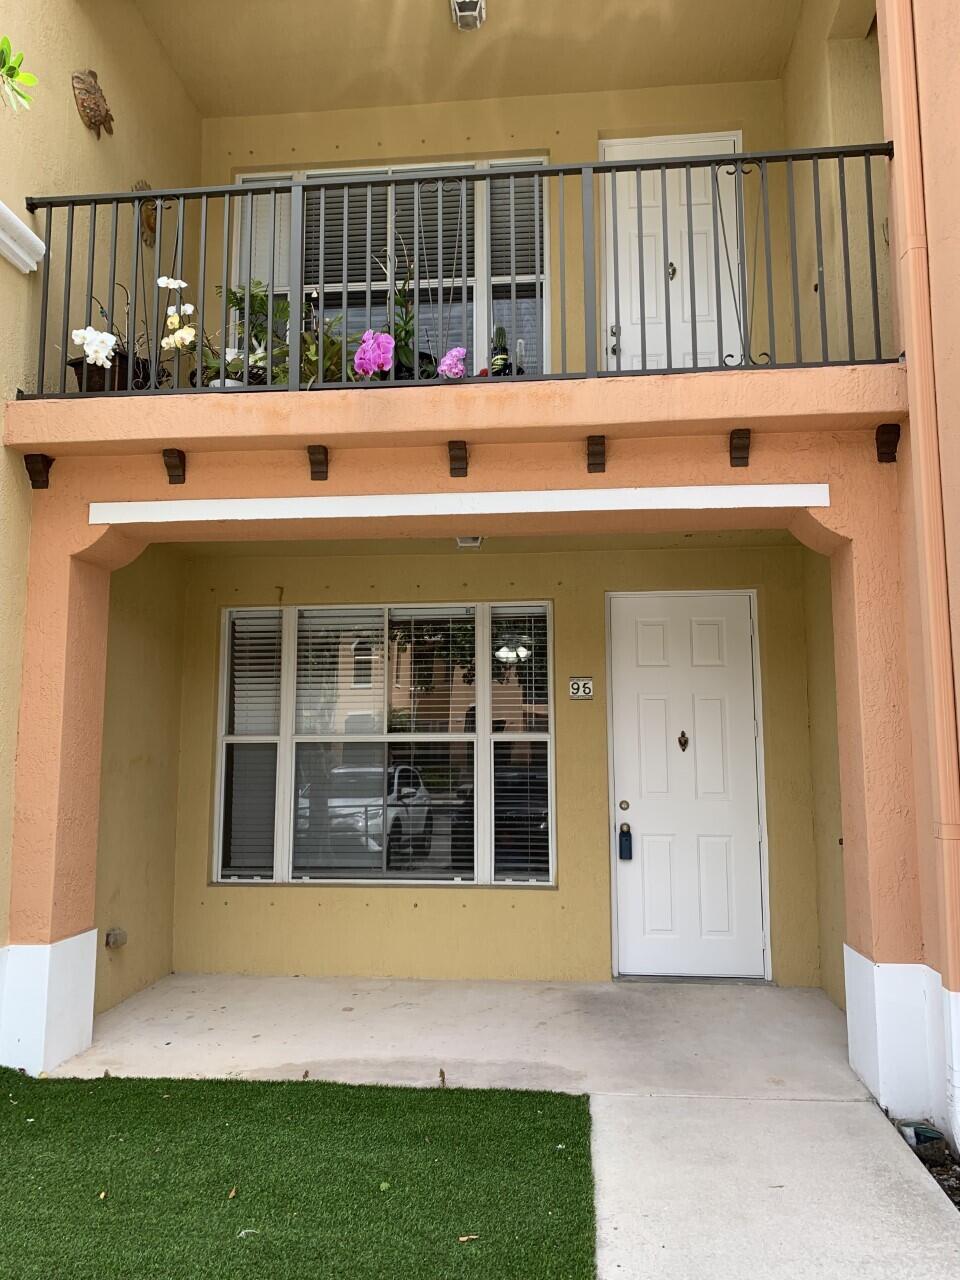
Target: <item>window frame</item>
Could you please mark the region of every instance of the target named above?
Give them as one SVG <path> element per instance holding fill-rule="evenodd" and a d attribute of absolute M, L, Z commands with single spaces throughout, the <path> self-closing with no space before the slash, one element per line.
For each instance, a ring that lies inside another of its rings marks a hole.
<path fill-rule="evenodd" d="M 472 293 L 471 307 L 473 330 L 473 377 L 489 365 L 492 336 L 488 320 L 488 293 L 511 282 L 509 276 L 490 277 L 492 249 L 488 236 L 488 185 L 484 178 L 509 177 L 510 169 L 544 167 L 549 164 L 549 156 L 542 153 L 510 157 L 490 157 L 434 162 L 412 161 L 374 165 L 317 167 L 299 170 L 251 171 L 235 174 L 235 184 L 240 189 L 263 180 L 278 179 L 295 183 L 324 178 L 360 178 L 381 179 L 386 183 L 406 173 L 474 170 L 477 174 L 474 196 L 474 271 L 467 279 Z M 549 179 L 541 179 L 541 186 L 543 252 L 540 267 L 541 286 L 540 291 L 542 347 L 540 377 L 552 374 L 551 221 Z M 243 230 L 243 205 L 239 201 L 234 212 L 230 272 L 233 289 L 242 287 L 242 260 L 248 252 Z M 392 276 L 385 281 L 372 284 L 372 294 L 380 290 L 387 299 L 392 283 Z M 535 283 L 535 274 L 516 276 L 517 287 Z M 235 314 L 231 316 L 232 346 L 240 342 Z M 348 281 L 347 291 L 365 289 L 365 281 Z M 324 282 L 324 288 L 343 290 L 341 282 Z M 303 284 L 304 298 L 311 297 L 314 286 Z M 287 296 L 288 288 L 274 285 L 276 295 Z M 388 214 L 388 227 L 392 228 L 393 211 Z"/>
<path fill-rule="evenodd" d="M 364 603 L 221 606 L 220 621 L 218 688 L 209 883 L 218 885 L 365 886 L 409 886 L 498 889 L 553 889 L 557 887 L 556 718 L 554 659 L 553 608 L 551 600 L 465 601 Z M 298 742 L 367 742 L 389 744 L 415 742 L 469 742 L 473 744 L 474 792 L 474 877 L 437 879 L 393 876 L 361 877 L 305 876 L 293 874 L 295 759 Z M 350 609 L 381 609 L 384 621 L 384 729 L 380 734 L 298 734 L 296 730 L 296 683 L 298 616 L 301 610 L 343 611 Z M 389 649 L 389 612 L 424 609 L 474 610 L 476 649 L 475 702 L 475 729 L 474 733 L 389 732 L 387 719 L 393 682 Z M 515 740 L 547 742 L 549 837 L 549 876 L 543 880 L 495 878 L 493 839 L 494 813 L 493 763 L 495 743 Z M 496 609 L 522 610 L 543 608 L 546 620 L 549 727 L 548 731 L 493 733 L 491 656 L 492 616 Z M 269 742 L 277 745 L 273 873 L 271 877 L 223 874 L 223 849 L 227 745 L 241 742 Z M 281 614 L 280 716 L 276 735 L 240 735 L 228 733 L 231 620 L 236 613 L 277 612 Z"/>

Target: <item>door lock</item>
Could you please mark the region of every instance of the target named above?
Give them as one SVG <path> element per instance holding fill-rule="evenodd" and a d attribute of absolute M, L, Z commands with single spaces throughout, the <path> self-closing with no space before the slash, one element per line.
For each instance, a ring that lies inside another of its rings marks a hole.
<path fill-rule="evenodd" d="M 677 267 L 672 261 L 668 263 L 667 272 L 668 278 L 672 282 L 676 278 L 677 272 Z"/>
<path fill-rule="evenodd" d="M 625 861 L 632 860 L 633 856 L 632 847 L 632 835 L 629 823 L 622 823 L 619 828 L 618 841 L 618 849 L 619 859 Z"/>

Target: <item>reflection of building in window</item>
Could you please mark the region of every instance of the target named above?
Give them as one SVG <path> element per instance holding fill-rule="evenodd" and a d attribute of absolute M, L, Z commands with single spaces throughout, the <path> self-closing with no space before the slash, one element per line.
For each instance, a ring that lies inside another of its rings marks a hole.
<path fill-rule="evenodd" d="M 357 639 L 352 646 L 352 684 L 354 688 L 370 688 L 373 684 L 373 651 L 369 642 L 364 639 Z"/>
<path fill-rule="evenodd" d="M 392 681 L 390 731 L 445 732 L 475 732 L 476 718 L 473 687 L 475 682 L 475 630 L 473 618 L 465 610 L 452 617 L 428 609 L 421 617 L 394 611 L 391 616 L 389 646 Z"/>

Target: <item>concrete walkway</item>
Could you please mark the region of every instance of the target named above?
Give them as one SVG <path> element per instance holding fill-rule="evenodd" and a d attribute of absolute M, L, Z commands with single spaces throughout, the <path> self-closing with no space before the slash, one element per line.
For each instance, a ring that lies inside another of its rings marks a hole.
<path fill-rule="evenodd" d="M 449 1086 L 541 1088 L 590 1093 L 597 1200 L 599 1280 L 797 1280 L 801 1279 L 955 1280 L 960 1273 L 960 1216 L 871 1101 L 846 1064 L 844 1017 L 820 993 L 747 985 L 644 983 L 597 984 L 472 983 L 173 976 L 96 1019 L 94 1046 L 59 1069 L 58 1075 L 160 1075 L 330 1079 L 349 1082 L 435 1085 L 442 1067 Z"/>

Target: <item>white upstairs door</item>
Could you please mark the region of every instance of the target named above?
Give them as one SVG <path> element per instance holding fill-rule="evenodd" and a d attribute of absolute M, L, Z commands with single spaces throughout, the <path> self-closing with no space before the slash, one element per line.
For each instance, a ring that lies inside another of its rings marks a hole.
<path fill-rule="evenodd" d="M 628 975 L 763 977 L 765 941 L 751 595 L 734 593 L 611 596 L 612 718 L 614 791 L 613 836 L 616 882 L 619 972 Z M 621 841 L 621 825 L 629 825 L 629 849 Z"/>
<path fill-rule="evenodd" d="M 736 182 L 727 165 L 713 170 L 708 166 L 691 169 L 689 197 L 684 169 L 643 170 L 638 184 L 637 170 L 629 169 L 603 179 L 605 211 L 604 344 L 606 369 L 620 369 L 624 371 L 676 368 L 706 368 L 740 364 L 742 349 L 739 321 L 739 263 Z M 732 154 L 741 150 L 739 133 L 606 141 L 601 144 L 601 160 L 611 162 L 638 161 Z M 693 227 L 693 270 L 691 274 L 690 234 Z"/>

